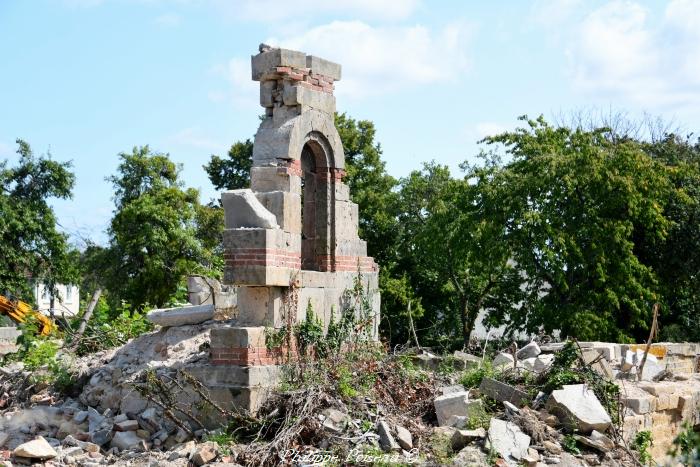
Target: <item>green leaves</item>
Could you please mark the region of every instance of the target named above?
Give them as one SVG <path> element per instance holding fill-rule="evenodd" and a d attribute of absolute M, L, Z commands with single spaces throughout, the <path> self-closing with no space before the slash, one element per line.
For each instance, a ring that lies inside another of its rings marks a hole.
<path fill-rule="evenodd" d="M 180 168 L 170 160 L 167 154 L 152 153 L 146 146 L 134 149 L 133 154 L 119 154 L 122 160 L 117 175 L 108 178 L 115 185 L 115 201 L 116 209 L 109 229 L 110 244 L 106 254 L 108 288 L 113 302 L 126 301 L 135 309 L 141 309 L 148 304 L 161 307 L 166 304 L 186 275 L 197 273 L 213 273 L 208 269 L 221 263 L 213 259 L 214 252 L 206 247 L 212 248 L 218 242 L 198 236 L 207 233 L 204 224 L 211 225 L 211 217 L 217 217 L 199 204 L 197 189 L 184 189 L 178 177 Z M 215 239 L 220 229 L 211 233 Z"/>
<path fill-rule="evenodd" d="M 58 230 L 55 214 L 48 203 L 51 198 L 70 199 L 75 179 L 69 162 L 62 163 L 52 160 L 50 155 L 36 157 L 27 142 L 17 139 L 19 161 L 15 167 L 8 167 L 7 161 L 0 162 L 0 266 L 0 291 L 6 291 L 27 301 L 32 301 L 30 278 L 40 280 L 52 289 L 56 283 L 76 283 L 78 278 L 76 263 L 77 253 L 69 244 L 67 236 Z"/>

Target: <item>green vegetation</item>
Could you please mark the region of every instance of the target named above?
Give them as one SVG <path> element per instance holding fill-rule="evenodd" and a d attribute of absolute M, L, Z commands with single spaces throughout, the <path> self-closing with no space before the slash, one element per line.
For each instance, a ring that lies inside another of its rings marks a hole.
<path fill-rule="evenodd" d="M 573 434 L 565 434 L 562 440 L 562 446 L 564 450 L 572 454 L 576 455 L 581 453 L 581 452 L 577 445 L 577 440 Z"/>
<path fill-rule="evenodd" d="M 651 455 L 647 450 L 651 447 L 652 441 L 652 435 L 650 431 L 638 431 L 631 445 L 632 449 L 638 452 L 640 463 L 650 465 L 653 459 Z"/>
<path fill-rule="evenodd" d="M 700 432 L 694 431 L 692 426 L 686 424 L 683 430 L 674 440 L 672 449 L 670 450 L 669 454 L 675 458 L 685 466 L 693 466 L 700 465 Z"/>
<path fill-rule="evenodd" d="M 32 280 L 41 280 L 50 291 L 59 283 L 76 283 L 78 279 L 77 252 L 69 243 L 67 235 L 59 230 L 55 214 L 49 203 L 51 199 L 70 199 L 75 181 L 70 162 L 56 162 L 50 153 L 44 156 L 35 156 L 29 144 L 23 140 L 17 139 L 17 166 L 9 167 L 7 161 L 0 161 L 0 293 L 15 296 L 28 303 L 32 302 Z"/>

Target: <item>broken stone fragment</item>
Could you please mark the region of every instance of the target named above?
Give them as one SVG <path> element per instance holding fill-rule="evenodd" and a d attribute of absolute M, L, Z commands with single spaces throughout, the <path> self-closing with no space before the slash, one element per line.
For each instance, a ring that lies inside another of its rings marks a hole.
<path fill-rule="evenodd" d="M 517 407 L 521 407 L 529 401 L 529 396 L 527 393 L 507 384 L 488 377 L 484 377 L 478 390 L 483 394 L 501 402 L 508 401 Z"/>
<path fill-rule="evenodd" d="M 547 403 L 547 409 L 552 413 L 557 416 L 562 423 L 585 434 L 589 433 L 593 430 L 604 432 L 612 423 L 610 417 L 593 392 L 584 384 L 566 385 L 560 390 L 553 391 Z"/>
<path fill-rule="evenodd" d="M 139 429 L 139 425 L 138 421 L 134 420 L 130 420 L 126 420 L 115 423 L 114 427 L 116 431 L 135 431 Z"/>
<path fill-rule="evenodd" d="M 521 431 L 519 427 L 513 423 L 498 419 L 492 418 L 489 426 L 487 447 L 498 453 L 509 465 L 516 466 L 520 460 L 527 456 L 530 443 L 530 437 Z"/>
<path fill-rule="evenodd" d="M 460 450 L 473 441 L 480 439 L 484 439 L 486 436 L 486 430 L 483 428 L 479 428 L 474 430 L 456 430 L 451 439 L 452 449 L 456 451 Z"/>
<path fill-rule="evenodd" d="M 537 357 L 541 352 L 541 350 L 539 346 L 536 342 L 532 341 L 522 348 L 516 353 L 516 357 L 520 360 Z"/>
<path fill-rule="evenodd" d="M 553 362 L 556 357 L 552 354 L 541 354 L 535 359 L 534 366 L 534 372 L 541 373 L 549 369 Z"/>
<path fill-rule="evenodd" d="M 584 350 L 582 353 L 582 357 L 585 363 L 591 367 L 595 371 L 600 375 L 608 379 L 613 379 L 613 374 L 612 369 L 609 363 L 600 353 L 595 350 Z"/>
<path fill-rule="evenodd" d="M 225 227 L 228 229 L 243 228 L 255 228 L 274 229 L 278 228 L 277 220 L 274 214 L 267 210 L 250 189 L 224 191 L 221 196 L 222 203 L 225 213 Z"/>
<path fill-rule="evenodd" d="M 13 450 L 13 454 L 18 457 L 43 460 L 52 459 L 58 455 L 54 448 L 42 437 L 40 436 L 33 440 L 22 444 L 18 446 Z"/>
<path fill-rule="evenodd" d="M 153 407 L 144 410 L 141 414 L 138 415 L 138 423 L 143 429 L 153 433 L 157 432 L 161 429 L 160 418 L 158 415 L 157 410 Z"/>
<path fill-rule="evenodd" d="M 483 404 L 481 400 L 469 401 L 469 395 L 467 391 L 462 391 L 439 396 L 434 400 L 434 404 L 439 426 L 445 426 L 452 415 L 471 417 L 484 414 Z"/>
<path fill-rule="evenodd" d="M 396 433 L 396 439 L 401 448 L 408 451 L 413 448 L 413 442 L 411 433 L 407 429 L 399 425 L 395 425 Z"/>
<path fill-rule="evenodd" d="M 400 447 L 393 437 L 391 433 L 390 426 L 384 421 L 380 421 L 377 425 L 377 432 L 379 436 L 379 443 L 382 449 L 386 452 L 395 452 L 400 451 Z"/>
<path fill-rule="evenodd" d="M 218 455 L 218 447 L 216 443 L 212 442 L 206 442 L 199 445 L 195 448 L 191 459 L 192 463 L 198 467 L 207 464 L 215 459 Z"/>
<path fill-rule="evenodd" d="M 324 418 L 323 423 L 324 429 L 330 432 L 338 434 L 343 432 L 347 426 L 350 421 L 350 417 L 345 413 L 336 409 L 332 408 L 328 408 L 323 411 L 322 414 Z"/>
<path fill-rule="evenodd" d="M 507 353 L 500 353 L 493 359 L 492 364 L 495 368 L 502 367 L 512 367 L 514 363 L 514 359 L 512 355 Z"/>
<path fill-rule="evenodd" d="M 138 436 L 134 431 L 121 431 L 119 432 L 115 432 L 111 442 L 111 447 L 115 447 L 121 450 L 145 451 L 147 447 L 144 440 Z"/>
<path fill-rule="evenodd" d="M 441 362 L 442 362 L 443 358 L 435 355 L 428 352 L 425 352 L 420 354 L 412 356 L 411 358 L 414 364 L 419 367 L 428 370 L 434 371 L 438 369 Z"/>
<path fill-rule="evenodd" d="M 454 365 L 455 369 L 460 370 L 466 370 L 476 368 L 480 366 L 482 360 L 478 357 L 461 351 L 455 351 L 453 355 L 454 361 Z"/>

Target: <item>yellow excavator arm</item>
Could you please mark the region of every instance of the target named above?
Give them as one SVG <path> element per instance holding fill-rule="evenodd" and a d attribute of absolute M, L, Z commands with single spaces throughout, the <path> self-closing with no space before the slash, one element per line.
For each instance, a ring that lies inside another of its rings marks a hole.
<path fill-rule="evenodd" d="M 2 295 L 0 295 L 0 313 L 6 315 L 17 323 L 25 323 L 27 316 L 32 316 L 37 320 L 40 326 L 40 334 L 45 336 L 50 334 L 54 327 L 54 324 L 50 318 L 37 311 L 33 310 L 29 304 L 19 300 L 13 301 Z"/>

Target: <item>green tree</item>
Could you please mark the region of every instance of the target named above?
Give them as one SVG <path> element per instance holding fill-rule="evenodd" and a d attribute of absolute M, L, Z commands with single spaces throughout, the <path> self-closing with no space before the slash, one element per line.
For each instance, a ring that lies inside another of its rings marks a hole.
<path fill-rule="evenodd" d="M 481 168 L 465 166 L 466 176 L 461 179 L 452 178 L 448 168 L 434 163 L 425 164 L 423 171 L 415 171 L 402 181 L 400 193 L 404 210 L 400 217 L 404 227 L 402 243 L 403 251 L 415 258 L 412 282 L 416 285 L 426 311 L 425 317 L 434 321 L 426 337 L 429 342 L 450 346 L 459 340 L 465 348 L 468 344 L 479 312 L 483 310 L 506 317 L 522 299 L 522 277 L 512 262 L 502 222 L 491 212 L 488 203 L 490 193 L 483 192 L 491 186 L 486 182 L 497 168 L 492 162 Z"/>
<path fill-rule="evenodd" d="M 9 293 L 27 301 L 32 301 L 30 279 L 41 280 L 48 288 L 54 290 L 57 283 L 76 283 L 78 278 L 76 250 L 70 246 L 67 235 L 58 230 L 55 213 L 49 204 L 50 198 L 70 199 L 75 178 L 71 170 L 71 162 L 55 162 L 50 155 L 36 157 L 26 141 L 17 139 L 19 161 L 15 167 L 9 167 L 6 160 L 0 163 L 0 293 Z"/>
<path fill-rule="evenodd" d="M 230 190 L 250 187 L 250 172 L 252 165 L 253 143 L 250 139 L 243 142 L 236 142 L 230 148 L 225 158 L 216 155 L 212 155 L 208 164 L 203 166 L 208 175 L 209 179 L 217 190 Z"/>
<path fill-rule="evenodd" d="M 174 293 L 185 276 L 191 273 L 207 273 L 205 265 L 214 263 L 210 254 L 197 236 L 196 218 L 200 207 L 197 190 L 184 187 L 178 177 L 181 167 L 172 162 L 167 154 L 152 153 L 148 146 L 134 148 L 133 153 L 121 153 L 117 175 L 107 178 L 115 187 L 115 212 L 109 228 L 110 242 L 107 254 L 109 267 L 108 289 L 113 300 L 124 300 L 135 309 L 141 309 L 147 304 L 163 306 Z"/>
<path fill-rule="evenodd" d="M 664 206 L 672 191 L 665 166 L 647 155 L 637 141 L 611 137 L 611 130 L 604 128 L 591 131 L 549 126 L 541 116 L 537 121 L 527 120 L 528 127 L 486 138 L 485 142 L 493 147 L 502 147 L 511 161 L 489 180 L 490 203 L 500 208 L 514 260 L 526 275 L 530 301 L 524 312 L 511 314 L 506 321 L 511 328 L 534 332 L 541 328 L 549 332 L 558 329 L 565 335 L 583 339 L 621 341 L 646 338 L 652 304 L 661 299 L 658 279 L 652 267 L 644 262 L 639 253 L 640 243 L 662 245 L 672 224 L 664 215 Z"/>
<path fill-rule="evenodd" d="M 700 339 L 700 140 L 692 141 L 690 137 L 680 137 L 674 134 L 668 134 L 658 140 L 644 144 L 644 149 L 653 158 L 666 166 L 670 182 L 674 188 L 666 204 L 665 215 L 671 222 L 666 241 L 662 244 L 644 244 L 644 248 L 640 249 L 646 261 L 654 267 L 663 290 L 665 307 L 661 316 L 661 335 L 663 340 L 675 340 L 696 341 Z"/>

